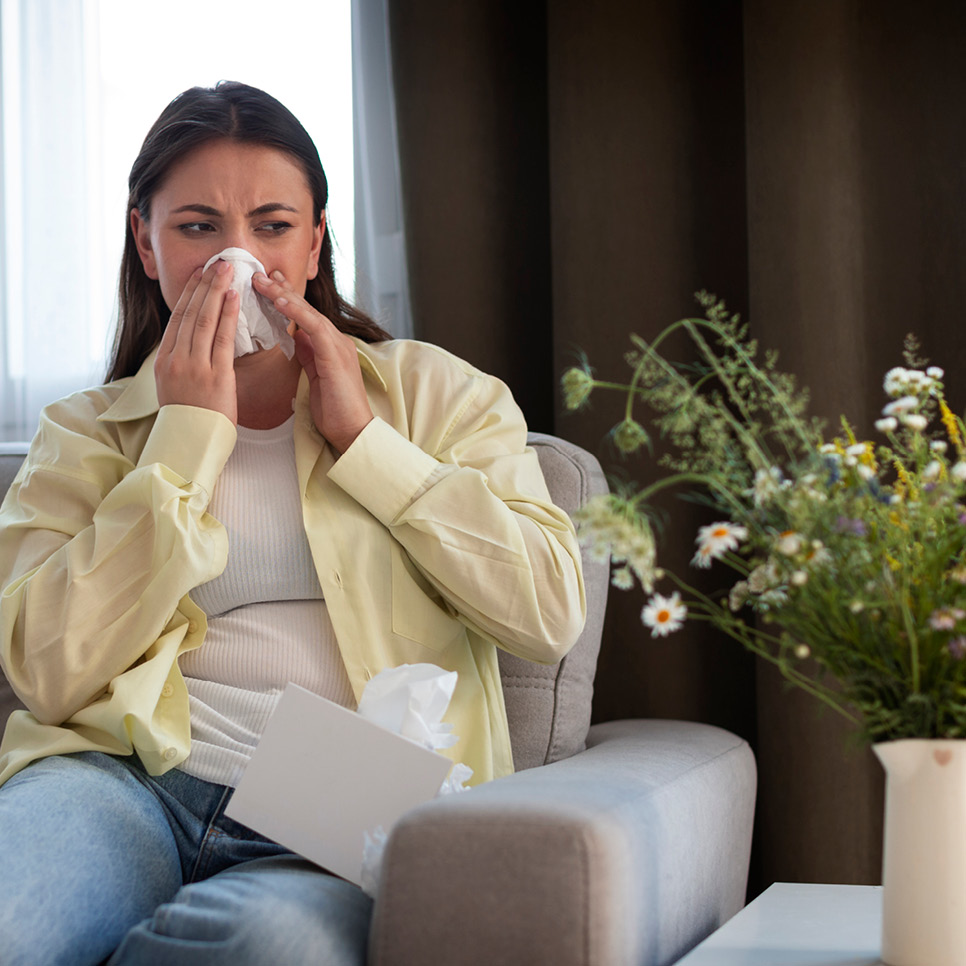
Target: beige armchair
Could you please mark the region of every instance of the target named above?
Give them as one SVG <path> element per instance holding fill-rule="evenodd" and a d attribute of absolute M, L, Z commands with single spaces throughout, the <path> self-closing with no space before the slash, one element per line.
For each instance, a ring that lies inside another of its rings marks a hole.
<path fill-rule="evenodd" d="M 370 962 L 377 966 L 659 966 L 674 962 L 744 905 L 756 788 L 755 760 L 746 742 L 721 729 L 698 723 L 655 720 L 617 721 L 590 726 L 591 699 L 609 580 L 608 567 L 584 559 L 589 617 L 580 641 L 560 664 L 545 668 L 501 653 L 501 666 L 517 773 L 466 792 L 427 803 L 407 814 L 390 835 L 373 923 Z M 570 512 L 607 487 L 600 466 L 590 453 L 557 437 L 530 434 L 555 501 Z M 0 448 L 0 493 L 5 493 L 26 449 L 8 444 Z M 0 721 L 18 704 L 4 680 L 0 684 Z"/>

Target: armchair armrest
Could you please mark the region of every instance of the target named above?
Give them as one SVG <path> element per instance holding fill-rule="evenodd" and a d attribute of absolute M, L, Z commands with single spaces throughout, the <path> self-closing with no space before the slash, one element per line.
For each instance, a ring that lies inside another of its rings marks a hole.
<path fill-rule="evenodd" d="M 744 905 L 756 787 L 756 769 L 752 751 L 742 739 L 713 726 L 687 722 L 641 720 L 605 723 L 591 728 L 587 750 L 570 758 L 509 776 L 463 793 L 434 800 L 408 813 L 396 826 L 387 845 L 370 946 L 370 962 L 380 966 L 494 966 L 577 966 L 665 964 L 675 961 Z"/>

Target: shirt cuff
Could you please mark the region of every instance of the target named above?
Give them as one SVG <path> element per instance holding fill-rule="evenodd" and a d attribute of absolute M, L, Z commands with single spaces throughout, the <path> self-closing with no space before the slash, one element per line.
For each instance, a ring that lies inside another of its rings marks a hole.
<path fill-rule="evenodd" d="M 214 485 L 234 447 L 237 433 L 232 423 L 224 414 L 199 407 L 170 404 L 161 408 L 138 462 L 139 466 L 162 464 L 185 480 L 196 484 L 209 494 L 213 491 Z"/>
<path fill-rule="evenodd" d="M 438 461 L 407 439 L 378 417 L 374 417 L 329 470 L 328 476 L 387 527 L 407 508 L 425 487 L 429 477 L 440 467 Z"/>

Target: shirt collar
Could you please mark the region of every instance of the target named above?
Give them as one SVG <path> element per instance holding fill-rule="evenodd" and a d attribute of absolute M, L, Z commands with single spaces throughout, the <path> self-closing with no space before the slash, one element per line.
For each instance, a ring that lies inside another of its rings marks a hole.
<path fill-rule="evenodd" d="M 154 371 L 154 362 L 158 351 L 156 347 L 145 360 L 136 374 L 128 380 L 121 394 L 107 410 L 98 417 L 98 421 L 122 422 L 144 418 L 156 414 L 159 408 Z"/>
<path fill-rule="evenodd" d="M 358 354 L 361 368 L 364 374 L 367 375 L 376 382 L 381 390 L 386 391 L 387 385 L 369 349 L 368 344 L 357 338 L 351 337 L 356 344 Z"/>

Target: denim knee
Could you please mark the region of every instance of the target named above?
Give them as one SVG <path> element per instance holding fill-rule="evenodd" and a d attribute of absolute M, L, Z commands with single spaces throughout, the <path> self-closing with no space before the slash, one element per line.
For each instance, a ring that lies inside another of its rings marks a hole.
<path fill-rule="evenodd" d="M 106 755 L 82 755 L 48 758 L 28 766 L 0 788 L 0 961 L 7 966 L 35 966 L 39 963 L 79 965 L 101 963 L 131 927 L 175 892 L 181 881 L 180 863 L 167 825 L 154 800 L 136 780 L 131 779 Z"/>
<path fill-rule="evenodd" d="M 372 902 L 356 886 L 322 872 L 295 855 L 250 861 L 206 880 L 183 887 L 171 902 L 159 906 L 154 915 L 133 929 L 110 961 L 111 966 L 195 966 L 275 966 L 279 963 L 294 966 L 324 963 L 328 966 L 365 966 Z"/>

